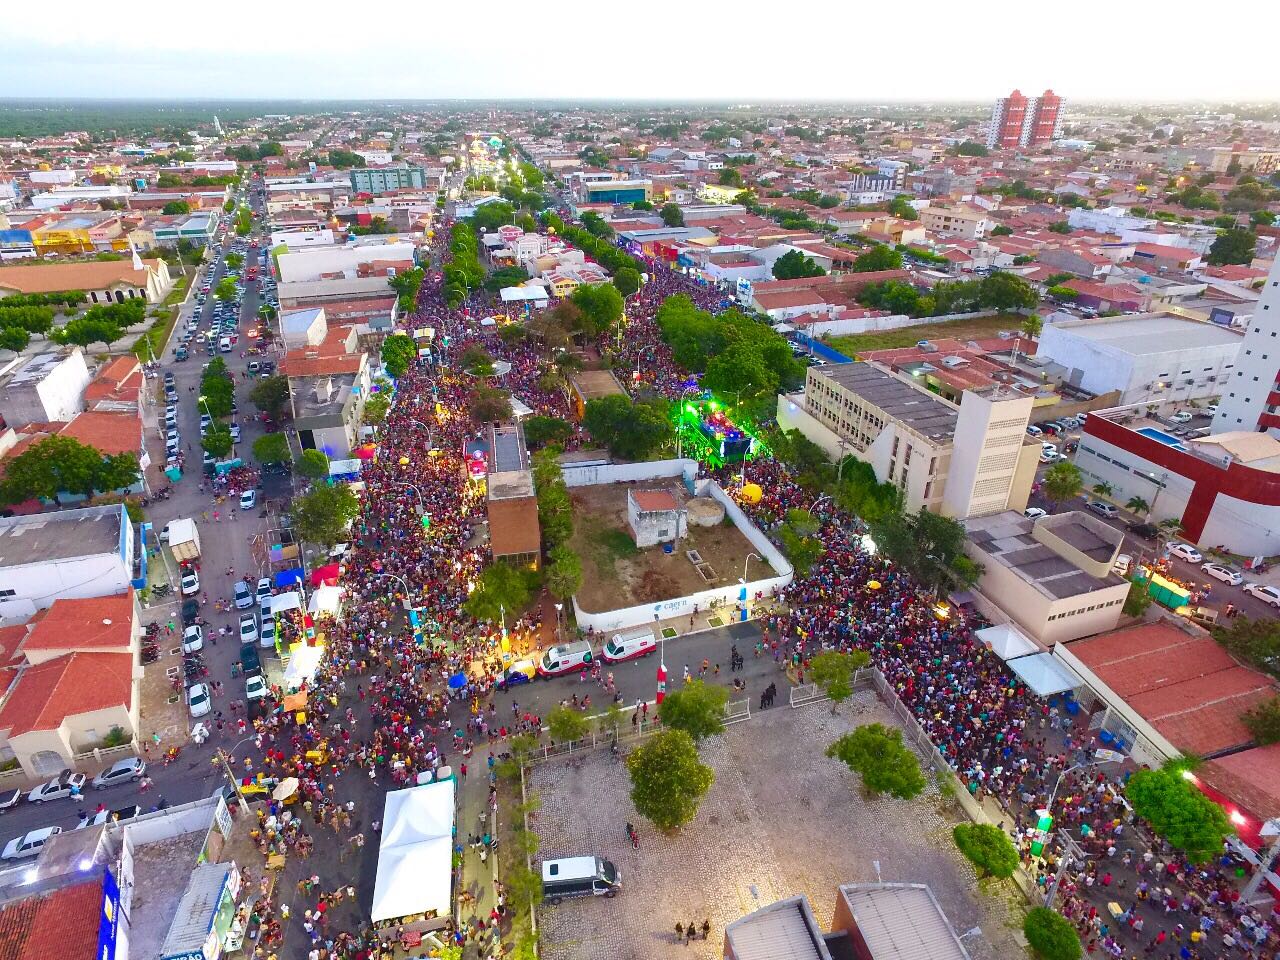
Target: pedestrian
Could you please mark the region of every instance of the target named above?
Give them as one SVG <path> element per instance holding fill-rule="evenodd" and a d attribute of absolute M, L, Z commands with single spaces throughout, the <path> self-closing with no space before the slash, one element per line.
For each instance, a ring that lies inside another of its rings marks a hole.
<path fill-rule="evenodd" d="M 684 927 L 678 920 L 675 925 L 675 929 L 677 940 L 678 942 L 683 940 L 684 936 Z"/>
<path fill-rule="evenodd" d="M 702 940 L 707 940 L 711 929 L 709 918 L 705 918 L 701 926 Z"/>

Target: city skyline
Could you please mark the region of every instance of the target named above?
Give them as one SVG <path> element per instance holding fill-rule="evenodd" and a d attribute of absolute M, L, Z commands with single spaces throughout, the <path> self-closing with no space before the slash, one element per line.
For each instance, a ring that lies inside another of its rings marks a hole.
<path fill-rule="evenodd" d="M 878 33 L 853 12 L 833 9 L 834 23 L 783 19 L 764 30 L 745 23 L 727 33 L 723 12 L 699 9 L 683 14 L 678 33 L 662 35 L 637 29 L 625 13 L 572 1 L 554 22 L 508 13 L 509 30 L 475 22 L 466 8 L 450 7 L 403 11 L 392 31 L 334 29 L 350 10 L 319 2 L 303 17 L 268 8 L 222 30 L 184 14 L 133 17 L 126 30 L 116 29 L 101 6 L 72 0 L 53 31 L 47 16 L 27 6 L 8 11 L 0 51 L 0 88 L 10 97 L 281 98 L 572 99 L 588 89 L 592 99 L 672 100 L 991 101 L 1012 89 L 1057 90 L 1072 101 L 1280 100 L 1280 75 L 1259 60 L 1241 58 L 1230 71 L 1155 71 L 1141 58 L 1116 56 L 1112 44 L 1063 35 L 1055 11 L 997 2 L 978 23 L 971 14 L 939 5 L 915 31 Z M 1140 13 L 1090 0 L 1076 6 L 1079 22 L 1106 22 L 1109 36 L 1145 36 L 1150 47 L 1174 40 L 1178 16 L 1154 25 Z M 1205 17 L 1195 28 L 1200 48 L 1224 47 L 1236 38 L 1236 24 Z M 611 69 L 617 58 L 599 54 L 611 44 L 645 52 L 634 70 Z M 734 69 L 753 62 L 785 64 L 785 70 Z"/>

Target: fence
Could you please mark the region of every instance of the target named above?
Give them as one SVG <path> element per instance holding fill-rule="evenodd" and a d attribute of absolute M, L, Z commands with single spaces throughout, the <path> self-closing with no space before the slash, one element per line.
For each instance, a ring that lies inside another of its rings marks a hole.
<path fill-rule="evenodd" d="M 725 708 L 724 723 L 727 725 L 742 721 L 751 719 L 750 702 L 750 698 L 740 700 L 727 702 Z"/>
<path fill-rule="evenodd" d="M 801 685 L 793 686 L 789 691 L 789 706 L 794 709 L 801 706 L 827 699 L 826 694 L 815 682 Z"/>

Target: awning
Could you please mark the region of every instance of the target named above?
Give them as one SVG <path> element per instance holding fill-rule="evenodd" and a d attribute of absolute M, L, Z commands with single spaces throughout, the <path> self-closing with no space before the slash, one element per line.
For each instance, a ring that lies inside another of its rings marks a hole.
<path fill-rule="evenodd" d="M 1008 666 L 1028 687 L 1036 695 L 1044 697 L 1082 687 L 1083 683 L 1056 658 L 1049 653 L 1043 652 L 1034 655 L 1019 657 L 1008 661 Z"/>
<path fill-rule="evenodd" d="M 285 671 L 283 685 L 286 691 L 295 691 L 305 683 L 310 687 L 324 654 L 324 647 L 320 645 L 310 646 L 301 643 L 293 645 L 290 658 Z"/>
<path fill-rule="evenodd" d="M 1005 661 L 1036 653 L 1039 648 L 1016 627 L 1010 624 L 1001 624 L 976 631 L 976 636 L 998 656 Z"/>
<path fill-rule="evenodd" d="M 310 577 L 312 586 L 319 586 L 323 584 L 336 584 L 340 574 L 340 565 L 336 563 L 332 563 L 317 568 L 313 570 Z"/>
<path fill-rule="evenodd" d="M 309 598 L 308 611 L 314 616 L 325 614 L 337 616 L 341 608 L 341 601 L 342 591 L 339 587 L 330 585 L 322 585 L 315 589 Z"/>
<path fill-rule="evenodd" d="M 301 594 L 295 590 L 287 593 L 275 595 L 270 598 L 270 604 L 273 615 L 295 609 L 301 608 Z"/>
<path fill-rule="evenodd" d="M 370 919 L 375 923 L 432 912 L 441 917 L 449 916 L 452 903 L 452 840 L 454 821 L 454 780 L 440 782 L 386 793 L 382 833 Z"/>
<path fill-rule="evenodd" d="M 274 581 L 276 587 L 286 587 L 303 581 L 304 571 L 300 568 L 293 568 L 288 570 L 278 571 L 275 575 Z"/>
<path fill-rule="evenodd" d="M 509 398 L 512 414 L 517 420 L 533 414 L 534 410 L 520 400 L 520 399 L 513 395 Z"/>

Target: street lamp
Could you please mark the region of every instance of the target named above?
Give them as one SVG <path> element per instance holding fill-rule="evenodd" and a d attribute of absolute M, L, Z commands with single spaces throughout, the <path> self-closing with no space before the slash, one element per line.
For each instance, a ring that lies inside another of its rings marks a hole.
<path fill-rule="evenodd" d="M 249 807 L 240 790 L 238 781 L 231 766 L 231 762 L 237 749 L 245 743 L 256 738 L 256 734 L 241 739 L 228 750 L 224 750 L 220 747 L 216 750 L 215 758 L 221 765 L 234 790 L 241 809 L 244 814 L 249 814 Z"/>
<path fill-rule="evenodd" d="M 429 451 L 435 448 L 434 441 L 434 429 L 429 425 L 423 421 L 412 418 L 408 418 L 410 422 L 426 429 L 428 433 L 428 451 Z"/>
<path fill-rule="evenodd" d="M 746 580 L 747 572 L 750 560 L 754 558 L 761 562 L 765 562 L 763 557 L 754 552 L 749 552 L 744 561 L 743 581 L 745 584 Z"/>
<path fill-rule="evenodd" d="M 405 481 L 391 480 L 393 484 L 407 487 L 413 490 L 417 498 L 420 514 L 425 514 L 425 507 L 420 490 L 416 485 Z"/>

